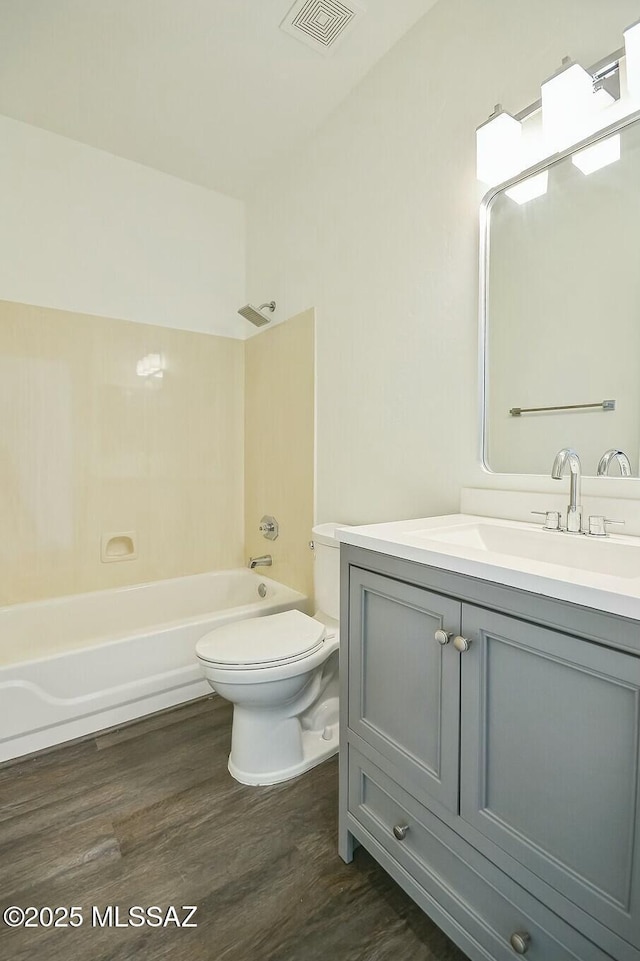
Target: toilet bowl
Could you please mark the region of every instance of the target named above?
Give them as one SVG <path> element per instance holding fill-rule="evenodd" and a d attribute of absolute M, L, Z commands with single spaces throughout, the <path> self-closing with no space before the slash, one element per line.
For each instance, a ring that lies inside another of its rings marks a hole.
<path fill-rule="evenodd" d="M 228 768 L 234 778 L 244 784 L 257 785 L 275 784 L 299 775 L 336 753 L 338 749 L 338 651 L 339 545 L 335 538 L 335 524 L 314 527 L 316 603 L 323 605 L 312 618 L 297 610 L 234 622 L 207 634 L 196 644 L 196 655 L 212 689 L 233 704 L 232 742 Z"/>

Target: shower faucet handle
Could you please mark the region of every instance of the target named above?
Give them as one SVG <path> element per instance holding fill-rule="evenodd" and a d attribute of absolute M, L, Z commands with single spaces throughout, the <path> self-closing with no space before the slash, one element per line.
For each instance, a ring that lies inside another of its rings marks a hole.
<path fill-rule="evenodd" d="M 259 530 L 266 539 L 273 540 L 277 539 L 279 532 L 279 525 L 276 519 L 272 516 L 268 515 L 264 515 L 261 519 L 259 526 Z"/>

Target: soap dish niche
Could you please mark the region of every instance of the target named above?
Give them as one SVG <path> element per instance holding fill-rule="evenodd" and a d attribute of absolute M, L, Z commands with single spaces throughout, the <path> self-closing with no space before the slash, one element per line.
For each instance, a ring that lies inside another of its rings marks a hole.
<path fill-rule="evenodd" d="M 137 559 L 137 535 L 135 531 L 128 531 L 126 532 L 115 532 L 103 533 L 101 539 L 101 562 L 112 562 Z"/>

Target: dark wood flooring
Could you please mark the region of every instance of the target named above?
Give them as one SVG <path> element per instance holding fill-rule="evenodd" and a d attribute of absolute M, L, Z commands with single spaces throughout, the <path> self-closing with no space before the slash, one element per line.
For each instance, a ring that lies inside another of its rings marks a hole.
<path fill-rule="evenodd" d="M 382 961 L 465 961 L 464 957 L 362 848 L 348 866 L 337 855 L 337 764 L 334 758 L 292 782 L 267 789 L 237 785 L 226 769 L 230 738 L 231 707 L 215 696 L 22 762 L 0 766 L 0 906 L 80 906 L 85 920 L 78 928 L 10 929 L 0 919 L 0 958 L 15 961 L 123 961 L 133 958 L 149 961 Z M 130 905 L 197 905 L 197 928 L 155 927 L 92 927 L 91 906 L 119 905 L 121 921 Z"/>

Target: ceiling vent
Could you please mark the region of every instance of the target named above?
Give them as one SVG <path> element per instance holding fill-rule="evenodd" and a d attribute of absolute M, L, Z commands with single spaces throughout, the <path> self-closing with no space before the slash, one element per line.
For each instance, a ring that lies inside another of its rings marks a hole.
<path fill-rule="evenodd" d="M 282 30 L 324 55 L 331 54 L 350 31 L 359 17 L 365 12 L 364 8 L 351 0 L 344 2 L 340 0 L 296 0 L 281 24 Z"/>

